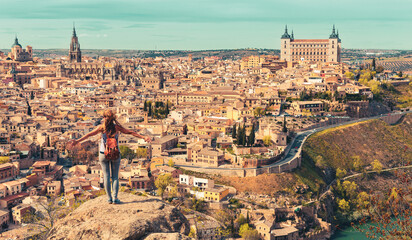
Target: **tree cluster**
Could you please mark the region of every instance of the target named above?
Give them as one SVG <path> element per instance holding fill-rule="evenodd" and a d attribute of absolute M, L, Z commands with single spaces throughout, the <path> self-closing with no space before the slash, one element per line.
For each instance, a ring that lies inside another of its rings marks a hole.
<path fill-rule="evenodd" d="M 246 127 L 244 123 L 242 127 L 241 128 L 240 123 L 238 127 L 236 123 L 233 127 L 232 132 L 232 138 L 236 141 L 237 145 L 246 146 L 253 146 L 255 142 L 255 124 L 253 124 L 249 136 L 246 135 Z"/>
<path fill-rule="evenodd" d="M 162 119 L 167 118 L 167 117 L 170 112 L 170 107 L 171 105 L 169 101 L 165 104 L 163 102 L 157 101 L 153 103 L 150 101 L 145 101 L 144 104 L 144 111 L 147 112 L 148 112 L 148 116 L 157 119 Z"/>

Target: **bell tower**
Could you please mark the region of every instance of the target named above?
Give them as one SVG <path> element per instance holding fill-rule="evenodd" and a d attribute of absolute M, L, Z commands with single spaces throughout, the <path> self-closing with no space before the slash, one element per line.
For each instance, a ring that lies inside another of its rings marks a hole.
<path fill-rule="evenodd" d="M 69 52 L 69 56 L 70 62 L 81 62 L 81 54 L 80 45 L 78 41 L 78 38 L 76 34 L 75 26 L 73 24 L 73 33 L 70 46 Z"/>

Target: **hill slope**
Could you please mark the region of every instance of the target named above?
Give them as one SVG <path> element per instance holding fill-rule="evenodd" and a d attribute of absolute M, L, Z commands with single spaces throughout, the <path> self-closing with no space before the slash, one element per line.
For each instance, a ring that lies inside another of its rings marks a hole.
<path fill-rule="evenodd" d="M 380 120 L 373 120 L 327 130 L 317 133 L 308 138 L 303 149 L 304 153 L 310 160 L 314 160 L 317 156 L 321 155 L 328 165 L 335 169 L 340 168 L 351 169 L 353 163 L 352 156 L 358 156 L 364 161 L 364 165 L 369 165 L 373 160 L 378 160 L 383 164 L 384 168 L 398 166 L 400 165 L 402 161 L 407 161 L 412 159 L 412 115 L 408 114 L 402 119 L 401 123 L 391 126 Z"/>

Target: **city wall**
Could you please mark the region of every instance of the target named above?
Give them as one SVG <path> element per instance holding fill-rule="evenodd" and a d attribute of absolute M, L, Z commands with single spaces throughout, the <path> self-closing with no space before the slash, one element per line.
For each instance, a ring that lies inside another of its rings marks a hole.
<path fill-rule="evenodd" d="M 298 152 L 295 157 L 291 160 L 285 163 L 277 165 L 276 163 L 272 165 L 262 167 L 254 168 L 200 168 L 188 166 L 179 166 L 186 170 L 194 171 L 204 173 L 215 175 L 227 176 L 246 177 L 256 176 L 261 174 L 268 173 L 277 173 L 288 172 L 293 170 L 301 165 L 301 154 L 302 153 Z"/>

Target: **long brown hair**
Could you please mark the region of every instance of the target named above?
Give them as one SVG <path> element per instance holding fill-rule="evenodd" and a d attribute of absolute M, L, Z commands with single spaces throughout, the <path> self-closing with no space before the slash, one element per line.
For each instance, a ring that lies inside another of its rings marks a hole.
<path fill-rule="evenodd" d="M 105 110 L 103 114 L 104 119 L 103 124 L 103 132 L 105 133 L 109 136 L 114 136 L 116 133 L 116 127 L 114 126 L 118 125 L 121 126 L 118 121 L 117 122 L 116 115 L 110 110 Z"/>

